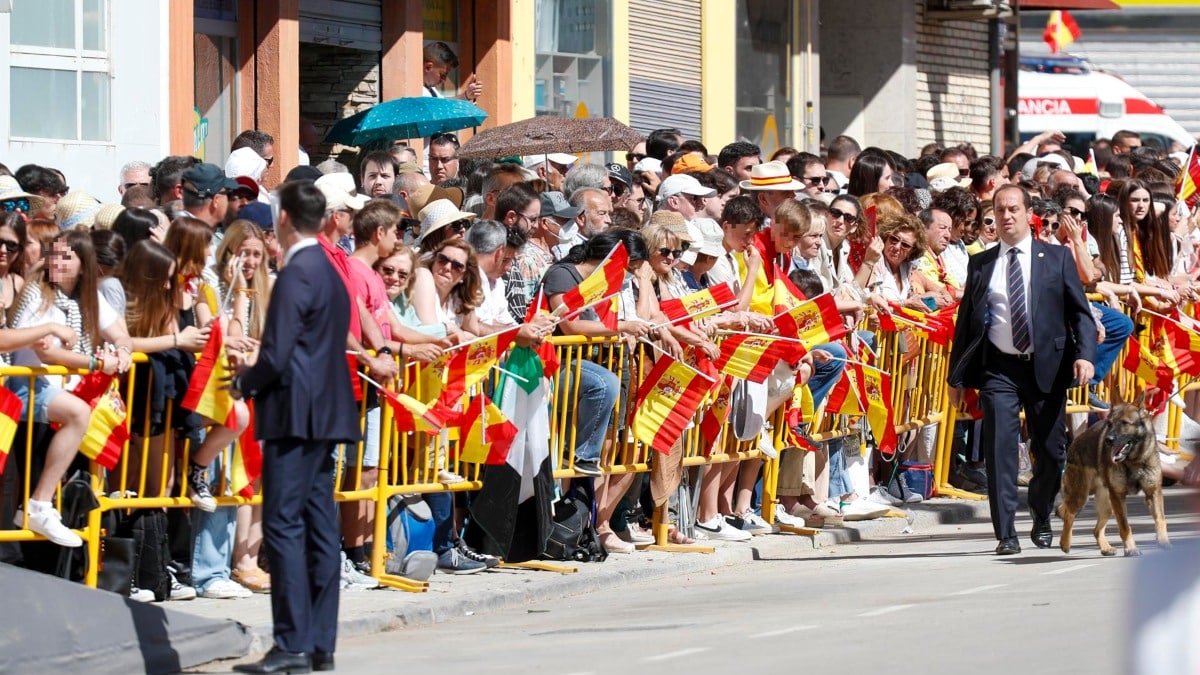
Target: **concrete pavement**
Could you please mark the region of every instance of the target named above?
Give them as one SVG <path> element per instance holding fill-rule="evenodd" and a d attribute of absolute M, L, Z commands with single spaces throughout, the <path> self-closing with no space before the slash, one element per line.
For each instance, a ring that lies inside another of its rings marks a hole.
<path fill-rule="evenodd" d="M 1015 633 L 1028 633 L 1027 612 L 1044 617 L 1048 624 L 1084 619 L 1089 631 L 1112 629 L 1101 618 L 1113 615 L 1125 561 L 1100 560 L 1090 536 L 1090 511 L 1078 526 L 1076 552 L 1067 558 L 1056 550 L 1039 551 L 1026 544 L 1025 554 L 1009 559 L 995 558 L 986 502 L 932 501 L 909 509 L 909 516 L 848 524 L 853 527 L 824 531 L 814 539 L 785 535 L 757 537 L 749 544 L 719 544 L 715 555 L 644 553 L 611 557 L 604 564 L 582 564 L 574 575 L 508 569 L 464 577 L 434 576 L 428 594 L 377 591 L 342 594 L 339 657 L 343 670 L 358 662 L 364 669 L 402 652 L 407 667 L 410 655 L 428 654 L 432 668 L 438 654 L 454 653 L 454 664 L 473 662 L 458 640 L 467 621 L 473 634 L 482 629 L 495 630 L 495 645 L 483 640 L 478 646 L 478 665 L 499 673 L 495 664 L 552 665 L 519 657 L 521 640 L 514 642 L 511 660 L 495 654 L 509 636 L 561 631 L 580 648 L 615 645 L 597 617 L 565 608 L 594 605 L 594 613 L 623 617 L 610 633 L 627 624 L 646 626 L 655 640 L 637 638 L 638 657 L 623 664 L 647 664 L 643 672 L 652 672 L 664 654 L 722 660 L 720 635 L 734 645 L 775 636 L 790 644 L 818 640 L 823 652 L 842 643 L 852 654 L 860 643 L 891 645 L 878 665 L 922 667 L 931 661 L 926 644 L 944 634 L 968 645 L 976 632 L 989 635 L 996 624 Z M 253 630 L 259 650 L 269 645 L 270 626 L 268 597 L 236 601 L 198 601 L 176 605 L 180 610 L 239 619 Z M 1189 490 L 1168 492 L 1173 534 L 1178 538 L 1191 520 L 1185 513 L 1196 497 Z M 1140 501 L 1132 506 L 1139 543 L 1154 551 L 1152 532 Z M 385 638 L 363 636 L 403 627 L 428 626 L 455 619 L 454 626 L 396 633 Z M 613 669 L 564 662 L 557 665 L 564 672 L 609 672 Z M 696 620 L 713 609 L 720 610 L 698 623 L 719 633 L 704 639 Z M 576 653 L 554 638 L 554 655 Z M 448 652 L 425 648 L 445 638 Z M 227 662 L 204 669 L 216 672 L 228 668 Z M 1099 656 L 1081 661 L 1094 669 Z M 980 603 L 995 610 L 976 615 Z M 406 643 L 422 648 L 395 650 Z M 1054 644 L 1038 646 L 1049 655 Z M 1024 664 L 1036 669 L 1036 658 Z"/>

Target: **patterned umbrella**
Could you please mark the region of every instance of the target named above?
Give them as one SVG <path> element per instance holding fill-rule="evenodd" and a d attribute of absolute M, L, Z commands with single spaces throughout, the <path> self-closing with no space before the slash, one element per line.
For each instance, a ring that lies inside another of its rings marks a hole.
<path fill-rule="evenodd" d="M 463 145 L 458 154 L 465 158 L 492 158 L 516 155 L 531 155 L 551 153 L 574 153 L 616 150 L 629 150 L 644 139 L 642 135 L 624 124 L 612 118 L 570 118 L 551 116 L 540 116 L 482 131 L 475 135 Z"/>
<path fill-rule="evenodd" d="M 428 97 L 406 97 L 383 102 L 338 122 L 325 137 L 326 142 L 360 147 L 375 144 L 390 144 L 393 140 L 419 138 L 481 125 L 488 115 L 475 105 L 465 100 Z"/>

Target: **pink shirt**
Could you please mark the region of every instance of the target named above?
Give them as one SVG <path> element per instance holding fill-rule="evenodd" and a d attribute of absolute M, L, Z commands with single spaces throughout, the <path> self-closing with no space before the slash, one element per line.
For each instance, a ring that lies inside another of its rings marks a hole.
<path fill-rule="evenodd" d="M 389 321 L 389 313 L 391 306 L 384 283 L 381 277 L 364 262 L 356 257 L 348 256 L 348 268 L 349 286 L 355 296 L 362 299 L 372 317 L 379 326 L 385 340 L 391 340 L 391 327 Z"/>

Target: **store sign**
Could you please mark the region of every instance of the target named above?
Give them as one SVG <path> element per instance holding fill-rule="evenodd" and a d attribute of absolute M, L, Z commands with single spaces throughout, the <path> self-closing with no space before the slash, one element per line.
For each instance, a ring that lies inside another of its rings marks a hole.
<path fill-rule="evenodd" d="M 192 154 L 203 162 L 205 159 L 205 144 L 208 134 L 209 123 L 207 117 L 202 117 L 199 107 L 193 107 L 193 138 L 194 146 Z"/>

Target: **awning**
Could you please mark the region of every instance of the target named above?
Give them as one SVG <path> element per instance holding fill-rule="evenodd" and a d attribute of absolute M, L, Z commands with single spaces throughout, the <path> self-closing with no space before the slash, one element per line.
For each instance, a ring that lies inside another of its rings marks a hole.
<path fill-rule="evenodd" d="M 1051 10 L 1120 10 L 1121 6 L 1110 0 L 1017 0 L 1016 5 L 1022 10 L 1032 10 L 1036 11 Z"/>

